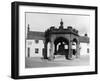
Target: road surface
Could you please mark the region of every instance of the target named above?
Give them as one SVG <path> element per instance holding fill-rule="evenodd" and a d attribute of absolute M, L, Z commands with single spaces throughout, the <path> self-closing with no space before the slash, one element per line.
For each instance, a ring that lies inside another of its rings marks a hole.
<path fill-rule="evenodd" d="M 58 57 L 57 55 L 53 61 L 44 60 L 39 57 L 37 57 L 25 58 L 25 67 L 28 68 L 34 68 L 47 67 L 57 67 L 60 66 L 58 67 L 63 66 L 84 66 L 89 65 L 89 55 L 81 55 L 80 58 L 75 58 L 74 56 L 74 59 L 70 60 L 65 59 L 65 56 L 61 55 L 58 55 Z"/>

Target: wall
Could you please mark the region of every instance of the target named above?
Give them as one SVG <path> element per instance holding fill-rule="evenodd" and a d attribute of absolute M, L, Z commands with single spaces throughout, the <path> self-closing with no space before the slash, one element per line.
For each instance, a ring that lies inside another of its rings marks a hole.
<path fill-rule="evenodd" d="M 12 81 L 14 80 L 10 78 L 11 60 L 11 2 L 15 0 L 1 0 L 0 3 L 0 81 Z M 66 4 L 79 5 L 98 6 L 98 14 L 100 14 L 100 4 L 100 0 L 20 0 L 23 1 L 38 2 L 51 3 Z M 59 81 L 57 80 L 62 81 L 99 81 L 100 79 L 100 74 L 96 75 L 91 75 L 77 76 L 73 76 L 61 77 L 49 78 L 33 79 L 27 79 L 24 81 L 34 81 L 32 80 L 36 81 L 34 80 L 39 81 Z M 100 51 L 99 49 L 98 57 L 100 57 Z M 98 17 L 99 23 L 100 21 L 100 15 Z M 100 48 L 100 42 L 98 44 L 98 48 Z M 100 25 L 98 22 L 99 26 L 98 31 L 100 30 Z M 100 67 L 100 63 L 97 64 L 99 64 L 98 67 L 99 69 Z M 100 38 L 99 36 L 98 41 L 100 41 Z M 100 59 L 97 60 L 100 62 Z M 98 32 L 99 34 L 100 36 L 100 32 Z M 21 79 L 20 81 L 22 81 Z"/>
<path fill-rule="evenodd" d="M 91 53 L 87 53 L 87 49 L 89 48 L 89 44 L 85 43 L 80 43 L 80 49 L 81 47 L 80 52 L 80 54 L 83 55 L 89 55 Z"/>
<path fill-rule="evenodd" d="M 40 42 L 36 43 L 35 40 L 27 40 L 26 43 L 26 57 L 28 57 L 28 48 L 30 48 L 30 57 L 44 57 L 42 55 L 42 51 L 44 47 L 44 45 L 43 40 L 37 40 Z M 35 53 L 35 50 L 36 48 L 40 50 L 38 52 L 40 53 Z"/>

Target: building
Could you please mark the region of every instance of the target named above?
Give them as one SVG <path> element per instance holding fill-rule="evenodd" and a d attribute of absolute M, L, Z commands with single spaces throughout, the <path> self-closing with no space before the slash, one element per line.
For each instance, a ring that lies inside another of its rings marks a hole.
<path fill-rule="evenodd" d="M 31 31 L 29 25 L 28 26 L 27 32 L 26 45 L 26 57 L 43 57 L 45 59 L 50 59 L 50 60 L 54 59 L 56 55 L 65 55 L 66 59 L 72 59 L 73 54 L 76 58 L 78 58 L 80 57 L 80 53 L 84 55 L 88 54 L 89 52 L 89 38 L 86 33 L 85 36 L 81 36 L 78 34 L 78 30 L 75 29 L 70 26 L 69 26 L 66 28 L 63 27 L 63 21 L 61 20 L 59 28 L 57 28 L 53 26 L 48 29 L 44 32 L 41 32 Z"/>

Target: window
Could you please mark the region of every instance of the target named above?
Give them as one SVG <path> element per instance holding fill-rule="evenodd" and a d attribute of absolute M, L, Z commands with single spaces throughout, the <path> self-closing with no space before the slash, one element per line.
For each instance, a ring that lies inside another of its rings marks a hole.
<path fill-rule="evenodd" d="M 87 53 L 89 53 L 89 48 L 87 48 Z"/>
<path fill-rule="evenodd" d="M 36 45 L 38 42 L 39 44 L 39 40 L 35 40 Z"/>
<path fill-rule="evenodd" d="M 68 49 L 68 45 L 65 45 L 65 49 Z"/>
<path fill-rule="evenodd" d="M 39 53 L 39 49 L 37 48 L 35 48 L 35 53 Z"/>

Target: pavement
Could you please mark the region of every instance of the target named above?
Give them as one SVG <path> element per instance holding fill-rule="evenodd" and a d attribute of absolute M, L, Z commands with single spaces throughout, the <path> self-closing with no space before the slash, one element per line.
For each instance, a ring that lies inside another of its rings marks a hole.
<path fill-rule="evenodd" d="M 85 66 L 89 65 L 89 55 L 81 55 L 80 58 L 75 58 L 74 56 L 72 60 L 68 60 L 64 58 L 66 57 L 63 55 L 56 55 L 55 59 L 51 61 L 47 60 L 44 60 L 39 57 L 37 57 L 25 58 L 25 68 L 34 68 L 47 67 L 56 67 L 60 66 L 58 67 L 65 66 Z"/>

